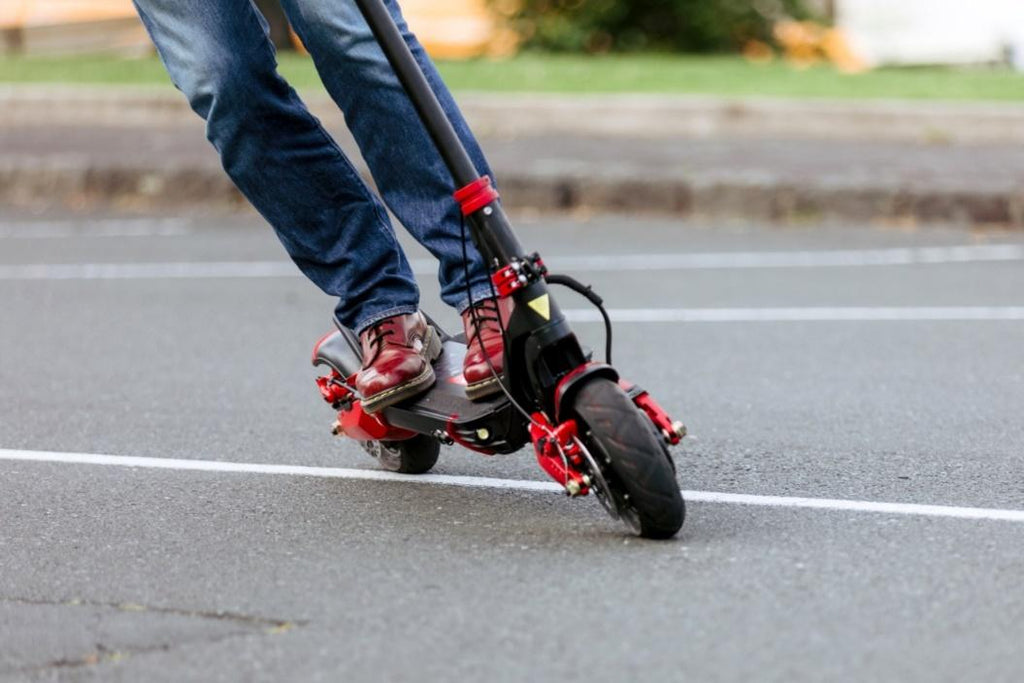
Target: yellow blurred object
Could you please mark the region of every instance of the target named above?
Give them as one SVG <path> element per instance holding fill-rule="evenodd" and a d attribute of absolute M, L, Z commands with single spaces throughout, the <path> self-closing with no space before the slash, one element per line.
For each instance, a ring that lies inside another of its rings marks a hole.
<path fill-rule="evenodd" d="M 796 68 L 807 68 L 821 60 L 820 52 L 821 35 L 825 29 L 814 22 L 806 21 L 801 22 L 789 20 L 777 22 L 774 27 L 773 34 L 783 50 L 785 59 Z"/>
<path fill-rule="evenodd" d="M 497 10 L 492 11 L 485 0 L 403 0 L 400 4 L 405 18 L 411 29 L 432 57 L 442 59 L 464 59 L 484 56 L 497 58 L 511 56 L 518 50 L 520 39 L 516 32 L 506 27 L 501 15 L 508 6 L 517 7 L 519 0 L 504 0 L 505 5 L 499 4 Z M 303 55 L 308 53 L 298 36 L 292 31 L 292 42 Z"/>
<path fill-rule="evenodd" d="M 151 51 L 151 45 L 130 0 L 0 0 L 0 49 L 10 52 L 43 53 L 109 52 L 139 54 Z"/>
<path fill-rule="evenodd" d="M 483 56 L 501 57 L 513 54 L 518 47 L 518 38 L 514 31 L 504 27 L 502 17 L 488 6 L 487 0 L 404 0 L 400 3 L 406 20 L 425 48 L 433 57 L 445 59 L 460 59 Z"/>
<path fill-rule="evenodd" d="M 8 51 L 40 52 L 131 51 L 148 50 L 150 45 L 130 0 L 0 0 L 0 27 Z M 502 14 L 515 11 L 519 0 L 503 0 L 493 11 L 486 0 L 401 0 L 401 6 L 408 23 L 431 55 L 438 58 L 455 59 L 485 56 L 501 57 L 514 54 L 519 44 L 518 34 L 506 27 Z"/>
<path fill-rule="evenodd" d="M 786 20 L 777 22 L 773 28 L 773 36 L 782 49 L 785 59 L 796 68 L 807 68 L 823 60 L 832 63 L 841 71 L 848 73 L 858 73 L 867 69 L 866 63 L 856 55 L 845 36 L 840 30 L 827 28 L 815 22 Z"/>
<path fill-rule="evenodd" d="M 292 45 L 296 51 L 303 55 L 309 56 L 308 51 L 298 35 L 293 28 L 289 27 L 289 32 Z"/>
<path fill-rule="evenodd" d="M 756 40 L 750 40 L 744 46 L 742 52 L 743 56 L 749 61 L 758 64 L 765 64 L 774 60 L 774 52 L 772 47 L 768 44 L 762 41 Z"/>
<path fill-rule="evenodd" d="M 4 0 L 0 5 L 0 28 L 5 29 L 45 26 L 71 23 L 101 21 L 114 19 L 131 18 L 136 16 L 131 0 Z"/>
<path fill-rule="evenodd" d="M 840 29 L 831 29 L 826 32 L 822 42 L 822 49 L 829 60 L 841 71 L 845 73 L 861 73 L 869 69 L 866 61 L 856 54 L 845 34 Z"/>

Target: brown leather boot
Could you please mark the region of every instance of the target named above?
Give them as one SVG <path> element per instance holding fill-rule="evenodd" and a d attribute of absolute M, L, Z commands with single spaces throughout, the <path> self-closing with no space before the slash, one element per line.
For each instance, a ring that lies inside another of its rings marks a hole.
<path fill-rule="evenodd" d="M 434 328 L 428 324 L 422 313 L 395 316 L 382 320 L 363 331 L 359 336 L 362 348 L 363 360 L 362 368 L 356 378 L 356 387 L 362 397 L 363 411 L 373 413 L 424 391 L 435 383 L 435 375 L 431 364 L 441 353 L 441 342 Z"/>
<path fill-rule="evenodd" d="M 477 326 L 474 322 L 473 310 L 469 309 L 462 314 L 467 343 L 467 350 L 464 360 L 464 377 L 467 383 L 466 394 L 472 401 L 501 392 L 500 382 L 504 375 L 504 340 L 501 328 L 507 323 L 511 310 L 511 299 L 492 299 L 477 302 L 475 306 Z"/>

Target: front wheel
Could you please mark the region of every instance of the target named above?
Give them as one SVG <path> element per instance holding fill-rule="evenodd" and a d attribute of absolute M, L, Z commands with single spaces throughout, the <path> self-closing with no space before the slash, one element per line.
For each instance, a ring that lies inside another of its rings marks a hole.
<path fill-rule="evenodd" d="M 634 524 L 642 537 L 656 539 L 672 538 L 682 526 L 685 516 L 685 505 L 676 480 L 672 462 L 644 416 L 617 383 L 603 378 L 595 378 L 583 386 L 575 396 L 573 408 L 580 422 L 579 433 L 586 446 L 593 455 L 620 516 Z"/>

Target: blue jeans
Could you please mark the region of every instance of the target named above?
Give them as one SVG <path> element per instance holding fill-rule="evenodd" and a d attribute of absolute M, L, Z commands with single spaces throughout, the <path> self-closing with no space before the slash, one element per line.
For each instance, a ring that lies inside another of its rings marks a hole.
<path fill-rule="evenodd" d="M 467 246 L 470 287 L 467 295 L 459 208 L 451 196 L 455 185 L 412 105 L 353 0 L 282 0 L 285 11 L 310 53 L 326 89 L 342 111 L 384 201 L 370 190 L 336 143 L 277 72 L 275 53 L 264 18 L 249 0 L 133 0 L 176 87 L 186 95 L 193 109 L 207 122 L 207 136 L 220 154 L 223 167 L 243 194 L 269 222 L 299 269 L 326 293 L 339 297 L 336 314 L 341 323 L 359 332 L 380 319 L 417 310 L 420 295 L 407 258 L 398 244 L 384 203 L 413 236 L 438 259 L 442 299 L 462 313 L 472 300 L 489 297 L 488 270 L 471 242 Z M 404 21 L 395 0 L 385 2 L 481 175 L 491 173 L 483 154 L 436 69 Z"/>

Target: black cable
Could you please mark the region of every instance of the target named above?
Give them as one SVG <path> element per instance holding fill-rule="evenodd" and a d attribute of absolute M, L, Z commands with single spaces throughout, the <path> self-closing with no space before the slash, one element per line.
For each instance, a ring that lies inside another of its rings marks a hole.
<path fill-rule="evenodd" d="M 542 429 L 555 445 L 560 455 L 566 474 L 566 478 L 562 485 L 568 486 L 570 466 L 568 458 L 562 446 L 554 432 L 546 425 L 539 422 L 518 403 L 499 376 L 491 361 L 481 340 L 480 345 L 485 360 L 492 375 L 497 381 L 500 388 L 511 404 L 526 420 L 530 424 Z M 480 322 L 472 296 L 472 287 L 470 283 L 466 237 L 465 216 L 460 209 L 460 226 L 462 246 L 463 265 L 467 298 L 470 308 L 471 315 L 479 340 Z M 488 277 L 488 281 L 491 297 L 496 301 L 498 324 L 502 334 L 503 344 L 507 339 L 507 331 L 501 314 L 500 301 L 494 286 L 493 278 Z M 506 377 L 508 373 L 508 350 L 507 346 L 503 350 L 505 358 L 505 365 Z M 610 358 L 610 321 L 608 321 L 609 331 L 609 346 L 608 350 Z M 471 340 L 467 338 L 467 353 Z M 550 416 L 544 417 L 550 421 Z"/>
<path fill-rule="evenodd" d="M 584 285 L 571 276 L 555 274 L 546 274 L 547 283 L 564 286 L 578 293 L 592 303 L 600 312 L 604 320 L 606 335 L 606 364 L 612 365 L 612 346 L 613 338 L 612 327 L 609 315 L 603 305 L 603 299 L 595 293 L 590 285 Z"/>
<path fill-rule="evenodd" d="M 479 336 L 480 322 L 473 297 L 468 264 L 467 238 L 465 220 L 465 215 L 460 211 L 461 242 L 466 293 L 472 320 Z M 486 351 L 481 340 L 480 344 L 484 358 L 493 377 L 510 402 L 525 419 L 532 424 L 538 424 L 533 418 L 515 399 L 501 380 Z M 502 333 L 503 343 L 507 340 L 506 328 L 502 319 L 500 304 L 494 288 L 493 279 L 487 278 L 491 294 L 498 308 L 498 326 Z M 508 349 L 504 348 L 506 375 L 508 371 Z M 468 351 L 471 340 L 467 338 L 466 342 Z"/>

